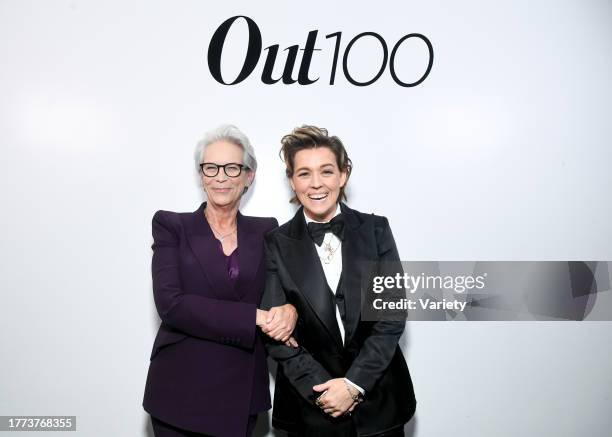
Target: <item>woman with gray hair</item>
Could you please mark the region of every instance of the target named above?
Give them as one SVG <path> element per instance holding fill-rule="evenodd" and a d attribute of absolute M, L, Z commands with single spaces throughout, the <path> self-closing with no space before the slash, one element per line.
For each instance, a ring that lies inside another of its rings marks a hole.
<path fill-rule="evenodd" d="M 152 268 L 154 301 L 162 322 L 153 347 L 143 403 L 144 408 L 151 416 L 155 437 L 184 436 L 248 436 L 252 433 L 258 413 L 270 409 L 269 383 L 265 352 L 257 327 L 271 338 L 294 345 L 291 335 L 297 319 L 296 309 L 291 305 L 278 306 L 265 311 L 259 309 L 265 278 L 263 237 L 266 232 L 278 226 L 276 219 L 244 216 L 239 211 L 240 199 L 254 180 L 257 163 L 253 149 L 247 137 L 235 126 L 224 125 L 208 133 L 196 146 L 195 161 L 207 199 L 194 213 L 156 212 L 153 218 L 153 251 Z"/>

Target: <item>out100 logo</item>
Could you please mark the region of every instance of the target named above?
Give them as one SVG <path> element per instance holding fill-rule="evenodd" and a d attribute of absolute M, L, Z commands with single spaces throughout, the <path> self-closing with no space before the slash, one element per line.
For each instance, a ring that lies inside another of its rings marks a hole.
<path fill-rule="evenodd" d="M 391 76 L 396 84 L 403 87 L 414 87 L 423 82 L 428 76 L 432 68 L 434 55 L 433 46 L 427 37 L 418 33 L 412 33 L 405 35 L 398 40 L 392 48 L 389 57 L 389 49 L 386 42 L 382 36 L 374 32 L 362 32 L 351 39 L 344 50 L 342 58 L 342 71 L 347 81 L 356 86 L 367 86 L 372 84 L 380 78 L 388 65 Z M 235 16 L 226 20 L 217 28 L 212 37 L 208 49 L 208 64 L 210 72 L 214 79 L 221 84 L 228 85 L 235 85 L 240 83 L 250 76 L 257 66 L 262 50 L 262 36 L 259 28 L 253 19 L 245 16 Z M 299 45 L 293 45 L 285 49 L 288 53 L 282 75 L 276 78 L 273 77 L 273 70 L 276 62 L 280 44 L 275 44 L 265 48 L 267 53 L 260 80 L 265 84 L 274 84 L 280 81 L 284 84 L 292 84 L 309 85 L 318 81 L 319 77 L 311 78 L 309 70 L 314 52 L 320 50 L 315 47 L 318 34 L 318 30 L 312 30 L 308 34 L 298 72 L 297 78 L 292 77 L 299 49 Z M 247 21 L 249 40 L 241 71 L 234 80 L 230 81 L 222 76 L 221 69 L 221 59 L 226 38 L 232 26 L 240 17 Z M 375 76 L 365 81 L 358 81 L 351 75 L 348 60 L 348 56 L 355 43 L 366 37 L 375 38 L 382 48 L 383 58 L 381 65 Z M 412 38 L 419 39 L 425 43 L 428 51 L 428 62 L 424 74 L 418 79 L 412 82 L 407 82 L 401 79 L 395 67 L 395 59 L 397 51 L 401 45 Z M 335 39 L 333 59 L 330 69 L 329 84 L 334 86 L 340 54 L 340 47 L 342 32 L 335 32 L 327 35 L 325 39 Z"/>

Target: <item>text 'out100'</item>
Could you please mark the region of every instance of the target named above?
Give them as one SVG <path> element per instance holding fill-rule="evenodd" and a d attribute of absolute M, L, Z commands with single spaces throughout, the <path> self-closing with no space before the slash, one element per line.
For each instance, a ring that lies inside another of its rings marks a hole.
<path fill-rule="evenodd" d="M 350 40 L 344 50 L 342 58 L 342 71 L 347 81 L 356 86 L 367 86 L 372 84 L 380 78 L 388 65 L 391 76 L 396 84 L 403 87 L 413 87 L 423 82 L 430 73 L 433 63 L 434 54 L 432 45 L 428 38 L 418 33 L 411 33 L 403 36 L 393 46 L 389 56 L 389 49 L 386 42 L 382 36 L 374 32 L 362 32 Z M 216 81 L 225 85 L 236 85 L 249 77 L 256 67 L 262 51 L 262 37 L 259 27 L 251 18 L 244 16 L 234 16 L 223 22 L 216 30 L 211 39 L 208 50 L 208 65 L 211 74 Z M 310 72 L 311 62 L 315 51 L 321 51 L 316 46 L 318 30 L 313 30 L 308 33 L 304 48 L 300 49 L 299 45 L 293 45 L 286 48 L 287 56 L 281 77 L 273 78 L 273 72 L 279 50 L 279 44 L 271 45 L 265 49 L 267 53 L 260 80 L 265 84 L 274 84 L 280 81 L 284 84 L 292 84 L 309 85 L 318 81 L 320 77 L 310 78 Z M 231 27 L 239 18 L 243 18 L 248 26 L 248 45 L 240 73 L 233 81 L 228 81 L 223 78 L 221 71 L 221 59 L 226 39 Z M 365 81 L 358 81 L 351 75 L 348 59 L 349 54 L 355 43 L 366 37 L 373 38 L 380 44 L 383 56 L 379 70 L 373 77 Z M 396 70 L 395 60 L 398 49 L 410 39 L 417 39 L 422 41 L 427 48 L 427 65 L 423 74 L 416 80 L 409 82 L 401 79 Z M 340 52 L 342 32 L 335 32 L 327 35 L 326 39 L 335 40 L 333 59 L 330 68 L 329 85 L 334 85 Z M 303 53 L 299 67 L 297 78 L 292 77 L 298 54 L 301 49 Z"/>

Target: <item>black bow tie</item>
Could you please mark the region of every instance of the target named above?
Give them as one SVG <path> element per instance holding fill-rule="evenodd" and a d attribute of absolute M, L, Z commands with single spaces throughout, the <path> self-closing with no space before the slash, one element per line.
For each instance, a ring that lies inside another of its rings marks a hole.
<path fill-rule="evenodd" d="M 324 239 L 326 233 L 330 232 L 337 236 L 340 240 L 344 240 L 344 221 L 341 214 L 336 216 L 329 222 L 325 223 L 309 222 L 308 225 L 308 231 L 313 241 L 320 247 Z"/>

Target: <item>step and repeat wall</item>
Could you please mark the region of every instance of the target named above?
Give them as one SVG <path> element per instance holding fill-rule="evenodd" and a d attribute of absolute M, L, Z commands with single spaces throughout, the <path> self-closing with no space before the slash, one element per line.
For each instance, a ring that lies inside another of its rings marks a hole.
<path fill-rule="evenodd" d="M 342 139 L 355 166 L 348 186 L 348 206 L 388 217 L 403 261 L 511 261 L 612 260 L 611 152 L 612 74 L 612 3 L 605 1 L 417 1 L 270 2 L 11 0 L 0 2 L 0 124 L 1 164 L 0 329 L 0 415 L 76 416 L 76 436 L 153 436 L 141 404 L 151 349 L 159 320 L 153 301 L 151 277 L 151 219 L 156 210 L 195 211 L 205 199 L 193 163 L 194 148 L 205 132 L 223 123 L 235 124 L 251 138 L 259 163 L 254 185 L 242 202 L 242 213 L 287 221 L 295 212 L 279 151 L 281 137 L 303 123 L 324 127 Z M 604 321 L 453 321 L 409 321 L 401 344 L 413 378 L 418 404 L 416 416 L 405 428 L 408 436 L 605 436 L 609 434 L 612 384 L 612 324 Z M 271 428 L 262 415 L 257 435 L 282 435 Z"/>

